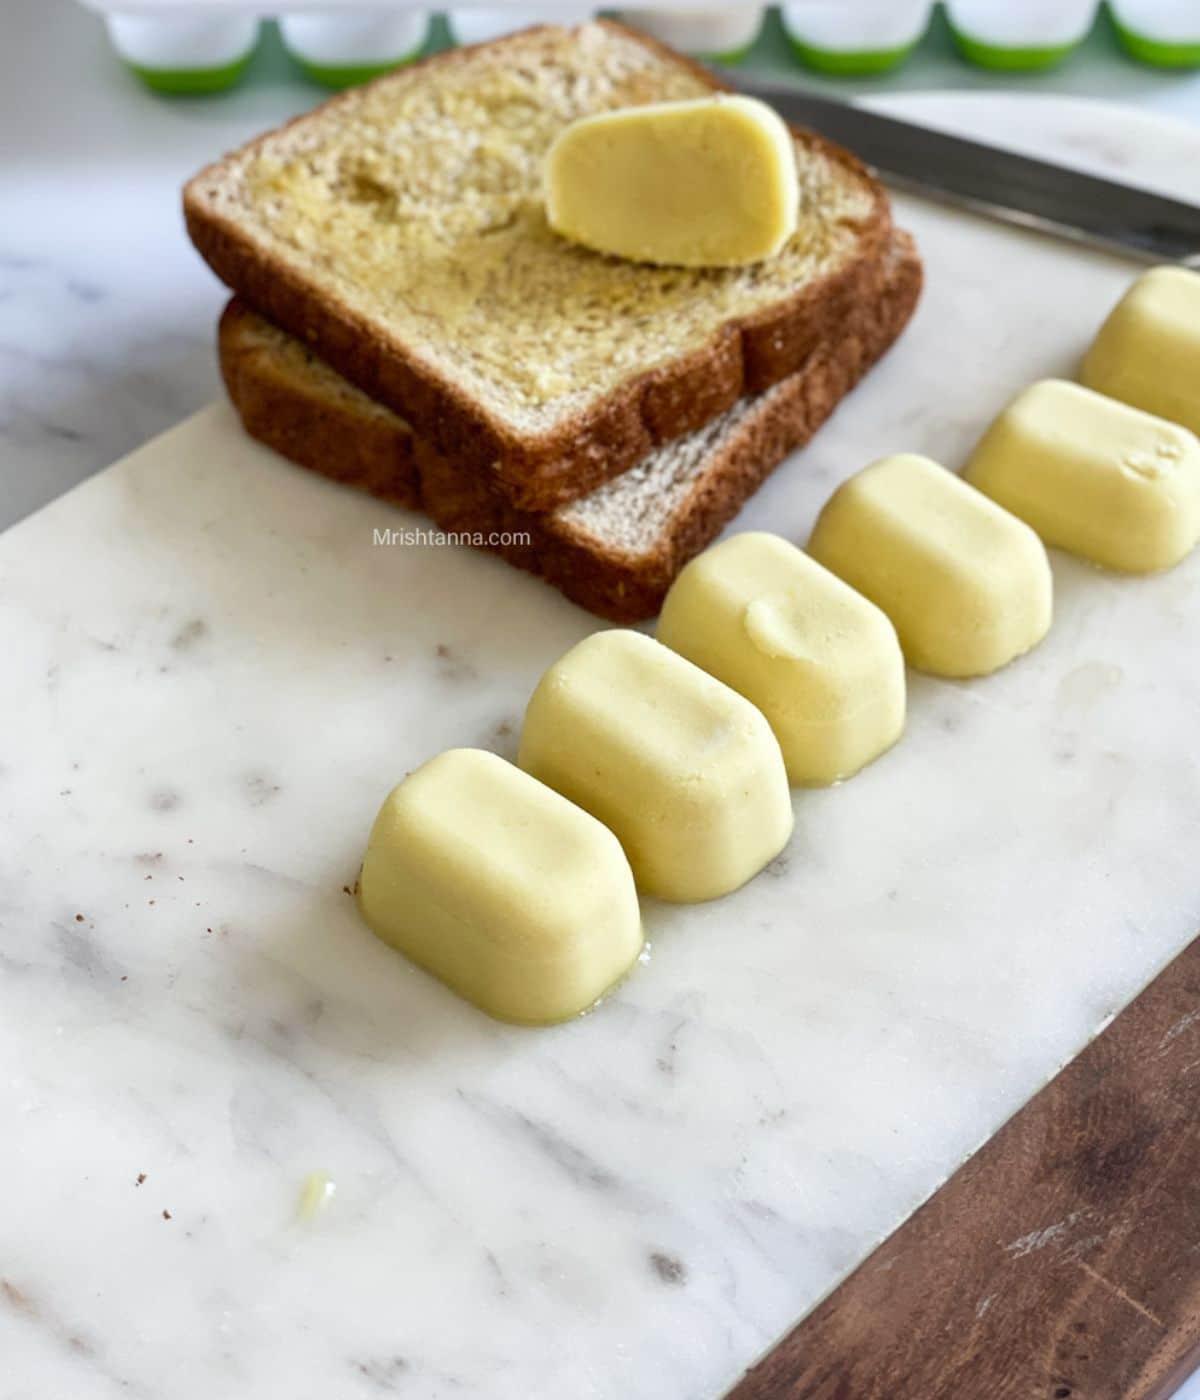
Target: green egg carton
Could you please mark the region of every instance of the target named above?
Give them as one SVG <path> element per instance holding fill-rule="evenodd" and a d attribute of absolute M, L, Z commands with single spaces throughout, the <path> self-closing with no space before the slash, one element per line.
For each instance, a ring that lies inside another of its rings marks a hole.
<path fill-rule="evenodd" d="M 1006 0 L 1002 5 L 993 0 L 945 0 L 946 17 L 955 43 L 965 60 L 977 66 L 1000 72 L 1036 72 L 1056 67 L 1067 59 L 1087 37 L 1095 21 L 1099 0 L 1061 0 L 1051 7 L 1045 0 Z"/>
<path fill-rule="evenodd" d="M 245 75 L 258 48 L 262 27 L 254 0 L 82 0 L 88 8 L 101 12 L 112 47 L 125 65 L 153 91 L 175 95 L 210 94 L 228 90 Z M 405 0 L 383 0 L 339 6 L 339 0 L 285 0 L 286 12 L 279 17 L 279 30 L 284 49 L 305 75 L 325 86 L 339 88 L 359 83 L 413 59 L 427 48 L 432 24 L 431 12 Z"/>
<path fill-rule="evenodd" d="M 334 90 L 365 82 L 429 52 L 459 43 L 481 42 L 539 22 L 575 23 L 597 13 L 613 15 L 701 59 L 724 64 L 760 58 L 769 66 L 789 53 L 814 72 L 847 78 L 881 76 L 900 66 L 924 40 L 936 0 L 786 0 L 764 30 L 766 6 L 741 0 L 705 5 L 704 0 L 668 0 L 609 9 L 586 0 L 515 0 L 509 4 L 451 6 L 438 15 L 412 0 L 300 0 L 281 0 L 283 11 L 277 15 L 280 43 L 293 64 L 313 82 Z M 81 0 L 103 16 L 114 49 L 131 72 L 154 92 L 184 96 L 222 93 L 244 79 L 259 48 L 263 28 L 253 0 Z M 974 65 L 1001 73 L 1033 73 L 1066 61 L 1089 32 L 1103 0 L 944 0 L 948 31 L 962 56 Z M 1200 0 L 1107 0 L 1108 21 L 1120 49 L 1135 61 L 1165 69 L 1200 68 Z"/>
<path fill-rule="evenodd" d="M 543 0 L 543 4 L 473 5 L 451 8 L 445 16 L 450 39 L 456 44 L 469 45 L 490 41 L 512 31 L 540 24 L 551 23 L 574 24 L 592 17 L 596 11 L 593 5 L 570 0 Z"/>
<path fill-rule="evenodd" d="M 432 18 L 428 10 L 392 7 L 341 13 L 335 11 L 282 15 L 278 23 L 284 48 L 307 76 L 323 86 L 338 89 L 360 84 L 417 58 L 427 46 Z"/>
<path fill-rule="evenodd" d="M 1126 53 L 1139 62 L 1155 67 L 1177 70 L 1200 68 L 1200 7 L 1190 0 L 1109 0 L 1109 13 L 1119 42 Z"/>
<path fill-rule="evenodd" d="M 168 95 L 205 95 L 223 92 L 236 85 L 245 74 L 253 56 L 253 50 L 241 59 L 224 66 L 207 68 L 163 68 L 149 67 L 127 61 L 127 66 L 151 90 Z"/>
<path fill-rule="evenodd" d="M 653 7 L 649 6 L 626 7 L 613 12 L 616 18 L 701 61 L 723 64 L 733 64 L 743 61 L 753 47 L 762 27 L 765 6 L 758 4 L 715 4 L 707 8 L 698 5 L 685 8 L 678 6 Z"/>
<path fill-rule="evenodd" d="M 842 0 L 797 0 L 780 6 L 780 19 L 792 50 L 805 66 L 829 76 L 870 76 L 888 72 L 904 62 L 921 41 L 927 31 L 933 7 L 933 0 L 866 0 L 856 8 Z"/>
<path fill-rule="evenodd" d="M 174 95 L 200 95 L 222 92 L 232 87 L 245 75 L 259 43 L 261 28 L 258 17 L 235 12 L 199 11 L 162 15 L 135 11 L 106 15 L 106 24 L 111 44 L 128 68 L 153 91 Z"/>

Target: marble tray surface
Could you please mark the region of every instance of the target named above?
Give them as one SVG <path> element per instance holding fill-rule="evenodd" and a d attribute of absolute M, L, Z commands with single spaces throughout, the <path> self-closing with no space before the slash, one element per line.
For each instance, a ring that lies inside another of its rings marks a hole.
<path fill-rule="evenodd" d="M 1160 578 L 1123 581 L 1056 556 L 1057 624 L 1041 649 L 993 679 L 964 685 L 912 677 L 910 730 L 902 744 L 852 784 L 796 797 L 797 835 L 785 855 L 741 894 L 704 908 L 647 907 L 650 959 L 598 1013 L 550 1032 L 509 1029 L 486 1020 L 369 937 L 346 896 L 375 807 L 394 780 L 445 745 L 478 744 L 512 755 L 523 704 L 542 669 L 594 623 L 538 582 L 465 550 L 373 547 L 374 528 L 419 522 L 297 471 L 244 438 L 224 404 L 211 407 L 0 538 L 0 805 L 0 1124 L 0 1397 L 486 1397 L 490 1400 L 709 1400 L 846 1273 L 1193 937 L 1200 912 L 1199 558 Z M 925 450 L 953 467 L 1005 397 L 1038 375 L 1068 372 L 1133 266 L 904 199 L 930 268 L 927 297 L 908 336 L 805 454 L 779 471 L 738 523 L 802 538 L 835 482 L 886 450 Z M 1196 195 L 1200 132 L 1079 101 L 905 98 L 894 109 Z M 316 1169 L 330 1171 L 338 1193 L 315 1223 L 296 1220 L 298 1192 Z"/>

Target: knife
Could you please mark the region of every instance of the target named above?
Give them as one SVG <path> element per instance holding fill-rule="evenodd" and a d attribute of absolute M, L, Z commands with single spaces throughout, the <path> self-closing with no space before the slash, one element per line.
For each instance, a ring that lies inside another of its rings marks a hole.
<path fill-rule="evenodd" d="M 1154 262 L 1175 261 L 1200 269 L 1200 206 L 1178 200 L 880 114 L 855 105 L 776 84 L 746 80 L 742 74 L 726 74 L 743 94 L 765 101 L 788 120 L 811 128 L 843 145 L 902 188 L 1014 224 Z"/>

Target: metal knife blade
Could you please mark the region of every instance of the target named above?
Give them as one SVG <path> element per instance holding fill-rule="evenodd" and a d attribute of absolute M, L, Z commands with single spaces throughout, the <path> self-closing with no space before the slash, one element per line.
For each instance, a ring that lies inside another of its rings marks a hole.
<path fill-rule="evenodd" d="M 887 116 L 844 102 L 777 84 L 748 80 L 739 72 L 728 75 L 742 93 L 764 100 L 789 121 L 810 127 L 848 148 L 900 187 L 1008 222 L 1154 262 L 1175 261 L 1200 268 L 1200 206 L 1171 198 Z"/>

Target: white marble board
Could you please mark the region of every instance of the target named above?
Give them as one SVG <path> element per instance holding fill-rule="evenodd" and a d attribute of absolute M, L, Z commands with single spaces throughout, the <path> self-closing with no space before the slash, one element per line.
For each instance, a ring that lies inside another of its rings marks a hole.
<path fill-rule="evenodd" d="M 796 796 L 797 834 L 784 858 L 739 895 L 704 908 L 647 907 L 652 957 L 599 1012 L 555 1031 L 516 1030 L 490 1022 L 370 938 L 346 896 L 376 804 L 397 777 L 446 745 L 479 743 L 511 756 L 523 703 L 543 667 L 596 624 L 538 582 L 467 550 L 372 547 L 372 531 L 405 517 L 302 473 L 249 442 L 218 404 L 71 493 L 1 539 L 0 916 L 0 1397 L 487 1397 L 491 1400 L 708 1400 L 895 1226 L 1191 939 L 1200 921 L 1200 556 L 1159 579 L 1118 580 L 1056 556 L 1057 624 L 1041 649 L 991 680 L 962 685 L 912 677 L 910 730 L 900 746 L 850 785 Z M 922 449 L 953 465 L 1008 394 L 1044 373 L 1067 373 L 1133 265 L 901 199 L 928 262 L 928 293 L 909 335 L 810 448 L 767 485 L 739 521 L 802 539 L 833 484 L 885 450 Z M 893 98 L 896 110 L 1200 196 L 1200 133 L 1080 101 Z M 297 1193 L 315 1169 L 332 1172 L 338 1194 L 315 1224 L 296 1222 Z"/>

